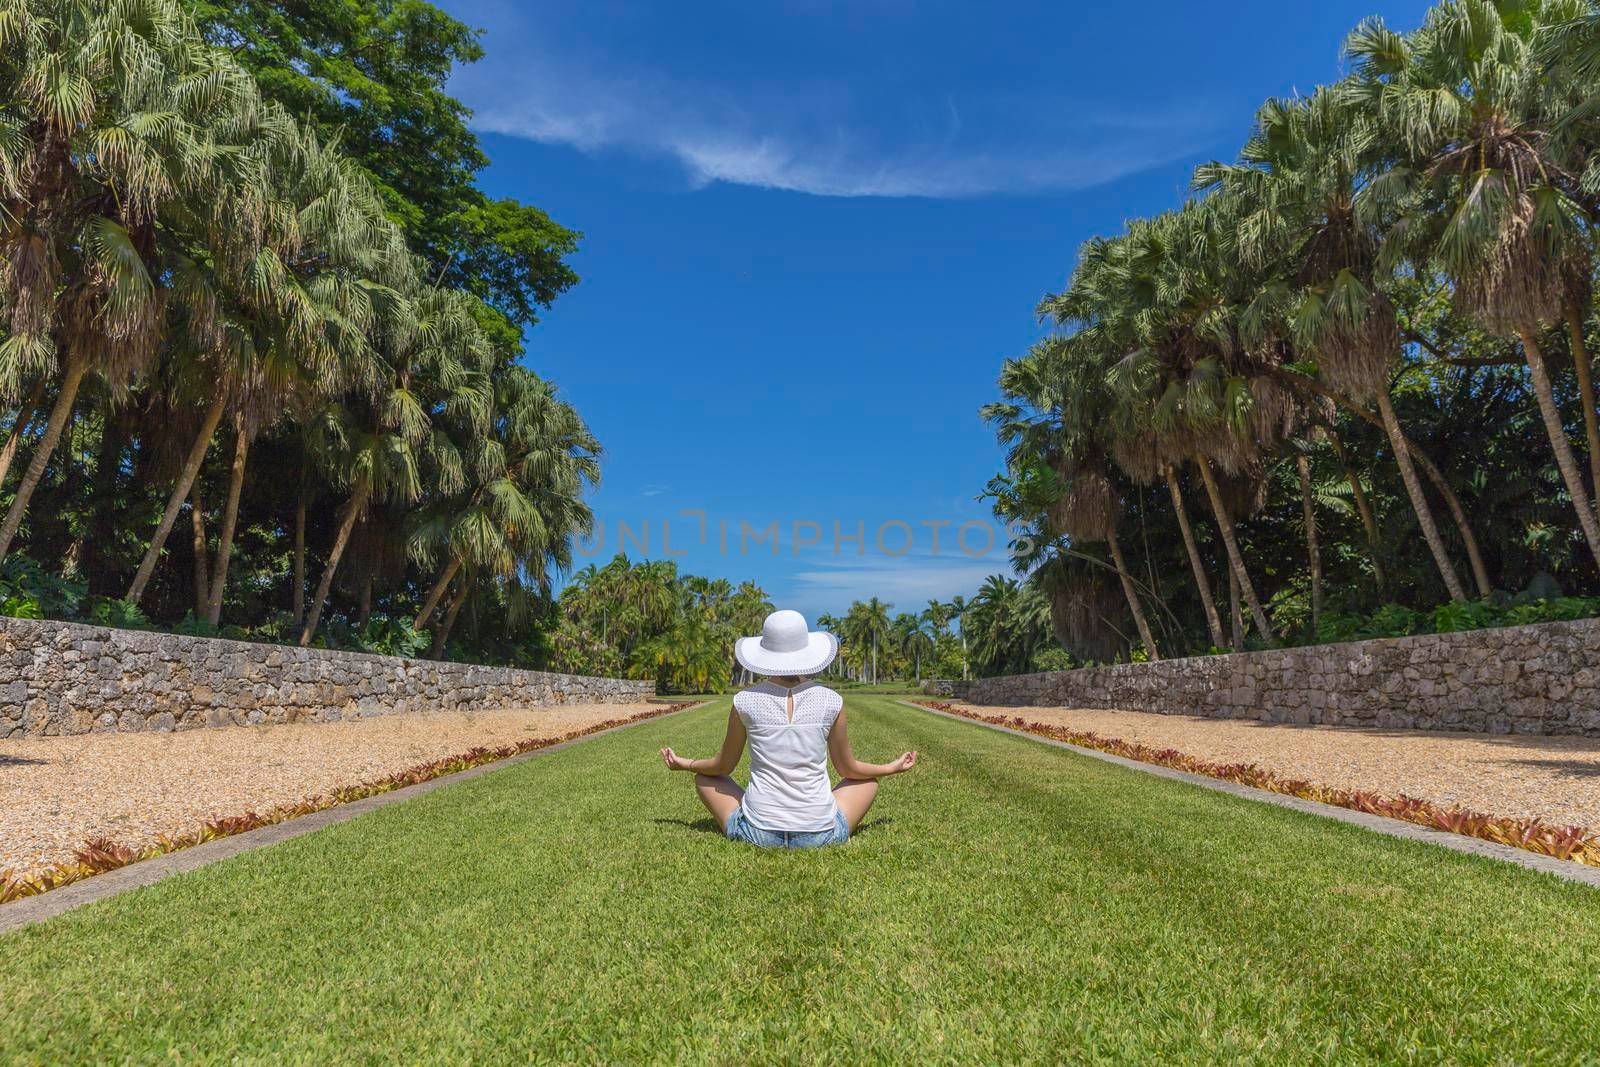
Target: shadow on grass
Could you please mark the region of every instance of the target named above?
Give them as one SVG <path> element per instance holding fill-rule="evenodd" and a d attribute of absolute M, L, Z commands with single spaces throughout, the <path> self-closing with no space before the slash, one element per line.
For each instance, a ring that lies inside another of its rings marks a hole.
<path fill-rule="evenodd" d="M 724 834 L 712 817 L 707 816 L 692 821 L 678 818 L 658 817 L 651 821 L 658 825 L 669 826 L 679 826 L 695 832 L 710 833 L 720 837 Z M 852 839 L 864 833 L 874 833 L 881 827 L 887 827 L 894 822 L 893 817 L 883 816 L 875 818 L 870 818 L 855 828 L 851 835 Z"/>
<path fill-rule="evenodd" d="M 0 754 L 0 767 L 32 765 L 44 765 L 49 762 L 43 759 L 7 754 Z"/>
<path fill-rule="evenodd" d="M 709 816 L 692 821 L 683 819 L 660 817 L 656 818 L 652 821 L 658 825 L 671 825 L 680 826 L 696 832 L 708 832 L 722 837 L 722 832 L 715 821 Z"/>

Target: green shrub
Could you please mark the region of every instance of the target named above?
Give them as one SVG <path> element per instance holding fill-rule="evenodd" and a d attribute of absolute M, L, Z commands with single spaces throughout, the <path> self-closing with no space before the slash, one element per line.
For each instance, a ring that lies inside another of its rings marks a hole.
<path fill-rule="evenodd" d="M 409 620 L 396 619 L 381 615 L 373 615 L 361 629 L 343 626 L 336 627 L 334 634 L 340 646 L 348 646 L 360 651 L 376 654 L 414 658 L 427 650 L 431 643 L 430 632 L 412 629 Z"/>
<path fill-rule="evenodd" d="M 1439 606 L 1433 613 L 1433 632 L 1446 633 L 1483 629 L 1503 625 L 1505 610 L 1488 599 L 1460 602 L 1450 602 Z"/>
<path fill-rule="evenodd" d="M 1434 618 L 1397 604 L 1387 604 L 1368 616 L 1334 613 L 1324 614 L 1317 632 L 1318 643 L 1329 643 L 1413 635 L 1432 631 Z"/>
<path fill-rule="evenodd" d="M 1030 664 L 1031 671 L 1038 672 L 1070 670 L 1078 666 L 1071 654 L 1064 649 L 1052 644 L 1041 648 L 1034 652 Z"/>
<path fill-rule="evenodd" d="M 0 613 L 19 618 L 76 618 L 87 594 L 87 585 L 44 572 L 34 561 L 18 554 L 12 554 L 0 563 Z"/>
<path fill-rule="evenodd" d="M 119 598 L 91 597 L 84 615 L 84 620 L 99 625 L 130 629 L 147 629 L 151 624 L 142 609 Z"/>
<path fill-rule="evenodd" d="M 1514 603 L 1507 608 L 1503 625 L 1520 625 L 1552 621 L 1569 621 L 1600 616 L 1600 598 L 1568 597 L 1558 597 L 1546 600 L 1542 598 L 1521 603 Z"/>
<path fill-rule="evenodd" d="M 1318 632 L 1319 643 L 1326 643 L 1433 633 L 1448 633 L 1556 621 L 1567 621 L 1600 616 L 1600 598 L 1567 597 L 1533 598 L 1521 596 L 1499 601 L 1487 599 L 1441 605 L 1429 613 L 1420 613 L 1399 605 L 1386 605 L 1370 615 L 1325 614 Z"/>

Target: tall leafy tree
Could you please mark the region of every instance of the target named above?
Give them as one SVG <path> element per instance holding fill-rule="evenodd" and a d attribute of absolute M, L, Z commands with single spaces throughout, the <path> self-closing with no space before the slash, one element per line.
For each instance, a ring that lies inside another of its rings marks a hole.
<path fill-rule="evenodd" d="M 71 414 L 85 376 L 93 373 L 115 394 L 123 393 L 155 357 L 166 332 L 165 290 L 176 253 L 168 234 L 198 212 L 228 212 L 226 148 L 240 127 L 252 125 L 259 103 L 252 80 L 226 57 L 206 46 L 182 7 L 173 0 L 140 0 L 119 4 L 9 0 L 0 6 L 0 260 L 0 295 L 7 335 L 0 345 L 0 395 L 15 401 L 42 378 L 54 385 L 57 396 L 0 530 L 0 559 L 9 551 Z"/>
<path fill-rule="evenodd" d="M 1093 325 L 1073 338 L 1045 341 L 1022 360 L 1008 362 L 1001 374 L 1001 387 L 1009 401 L 984 409 L 1008 449 L 1008 465 L 1026 481 L 1029 463 L 1043 463 L 1036 473 L 1044 476 L 1048 519 L 1052 532 L 1076 545 L 1105 541 L 1143 646 L 1152 658 L 1160 659 L 1158 647 L 1117 533 L 1123 505 L 1112 479 L 1107 434 L 1114 402 L 1106 386 L 1106 360 L 1099 333 Z"/>
<path fill-rule="evenodd" d="M 453 69 L 478 61 L 483 54 L 478 32 L 424 0 L 242 0 L 238 3 L 197 0 L 193 10 L 210 38 L 233 52 L 259 79 L 263 94 L 332 137 L 374 178 L 393 218 L 403 227 L 435 282 L 471 292 L 497 310 L 504 320 L 494 331 L 498 345 L 518 346 L 517 329 L 536 321 L 539 312 L 578 280 L 565 258 L 577 249 L 578 234 L 556 223 L 541 209 L 509 199 L 490 200 L 474 182 L 488 161 L 468 123 L 469 111 L 446 90 Z"/>
<path fill-rule="evenodd" d="M 1336 388 L 1360 402 L 1376 402 L 1409 498 L 1445 586 L 1454 600 L 1465 601 L 1466 592 L 1449 557 L 1421 485 L 1389 392 L 1389 377 L 1399 360 L 1400 340 L 1393 305 L 1378 284 L 1380 233 L 1358 210 L 1358 195 L 1373 179 L 1381 162 L 1378 123 L 1347 94 L 1324 89 L 1305 101 L 1270 100 L 1257 115 L 1256 129 L 1235 165 L 1209 164 L 1196 171 L 1196 185 L 1218 188 L 1241 205 L 1235 243 L 1246 260 L 1269 273 L 1254 309 L 1264 332 L 1275 332 L 1315 358 L 1323 376 Z"/>
<path fill-rule="evenodd" d="M 1589 302 L 1592 248 L 1588 214 L 1578 195 L 1577 179 L 1550 150 L 1550 89 L 1537 56 L 1538 34 L 1547 10 L 1569 16 L 1571 5 L 1449 0 L 1432 8 L 1422 28 L 1409 37 L 1392 32 L 1378 19 L 1367 21 L 1353 33 L 1346 48 L 1359 64 L 1350 93 L 1367 102 L 1405 151 L 1380 190 L 1407 198 L 1416 249 L 1450 278 L 1457 303 L 1495 333 L 1517 338 L 1531 376 L 1533 392 L 1561 476 L 1594 559 L 1600 566 L 1600 519 L 1592 505 L 1558 405 L 1540 337 L 1550 325 L 1568 320 Z"/>

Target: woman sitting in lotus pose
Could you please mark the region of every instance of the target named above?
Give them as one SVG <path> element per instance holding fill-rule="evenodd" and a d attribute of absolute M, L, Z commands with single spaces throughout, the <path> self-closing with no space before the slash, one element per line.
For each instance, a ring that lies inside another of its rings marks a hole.
<path fill-rule="evenodd" d="M 735 657 L 742 666 L 766 679 L 736 695 L 720 753 L 712 759 L 685 759 L 666 747 L 660 753 L 668 769 L 694 772 L 698 795 L 728 838 L 764 847 L 809 848 L 845 842 L 876 798 L 879 778 L 911 770 L 917 754 L 909 751 L 890 764 L 868 764 L 856 760 L 848 741 L 842 696 L 807 677 L 821 672 L 837 656 L 838 642 L 832 634 L 810 631 L 800 613 L 783 609 L 766 617 L 761 636 L 741 638 L 735 644 Z M 729 776 L 738 763 L 748 738 L 750 749 L 750 787 L 745 791 Z M 826 764 L 830 758 L 842 781 L 831 789 Z"/>

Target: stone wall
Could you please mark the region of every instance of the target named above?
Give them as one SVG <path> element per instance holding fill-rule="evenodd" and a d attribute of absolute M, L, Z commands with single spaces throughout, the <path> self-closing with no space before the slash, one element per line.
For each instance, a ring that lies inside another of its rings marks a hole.
<path fill-rule="evenodd" d="M 1110 708 L 1291 723 L 1503 733 L 1600 735 L 1600 619 L 1266 651 L 934 684 L 931 692 L 986 705 Z"/>
<path fill-rule="evenodd" d="M 76 624 L 0 617 L 0 737 L 79 734 L 102 731 L 138 731 L 289 722 L 321 722 L 395 712 L 556 705 L 568 703 L 633 703 L 654 695 L 654 683 L 547 673 L 106 628 Z"/>

